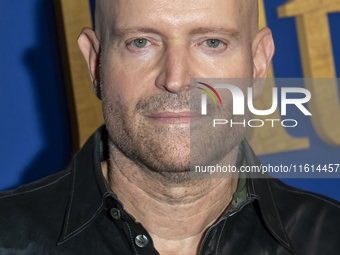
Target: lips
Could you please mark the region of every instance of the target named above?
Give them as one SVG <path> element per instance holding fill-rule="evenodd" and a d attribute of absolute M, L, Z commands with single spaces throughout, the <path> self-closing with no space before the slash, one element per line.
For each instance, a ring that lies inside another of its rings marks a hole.
<path fill-rule="evenodd" d="M 188 124 L 191 122 L 199 120 L 199 119 L 203 117 L 201 115 L 196 113 L 192 113 L 188 111 L 184 112 L 162 112 L 154 113 L 146 117 L 150 119 L 150 120 L 162 123 L 169 124 Z"/>

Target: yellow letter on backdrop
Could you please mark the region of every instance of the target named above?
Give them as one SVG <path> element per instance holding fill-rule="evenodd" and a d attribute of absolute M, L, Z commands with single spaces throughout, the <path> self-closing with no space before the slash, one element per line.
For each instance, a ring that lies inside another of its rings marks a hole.
<path fill-rule="evenodd" d="M 328 17 L 328 13 L 335 12 L 340 12 L 340 0 L 293 0 L 286 3 L 278 8 L 279 17 L 296 17 L 296 21 L 299 40 L 302 63 L 305 78 L 334 78 L 329 80 L 319 79 L 307 79 L 305 86 L 312 94 L 312 98 L 309 103 L 309 107 L 313 115 L 312 120 L 313 125 L 320 138 L 330 145 L 336 146 L 340 146 L 340 113 L 338 92 L 333 54 Z"/>

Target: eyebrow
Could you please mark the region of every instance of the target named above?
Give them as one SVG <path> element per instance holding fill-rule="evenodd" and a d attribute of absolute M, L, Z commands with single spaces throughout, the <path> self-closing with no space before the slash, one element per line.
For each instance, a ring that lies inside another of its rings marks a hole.
<path fill-rule="evenodd" d="M 160 34 L 158 33 L 160 32 L 155 29 L 144 27 L 136 27 L 132 28 L 121 28 L 115 29 L 113 34 L 114 34 L 115 37 L 123 37 L 127 35 L 132 34 L 139 32 L 149 33 Z"/>
<path fill-rule="evenodd" d="M 237 30 L 233 28 L 221 27 L 200 27 L 202 28 L 197 28 L 193 29 L 188 33 L 191 35 L 201 34 L 214 33 L 223 34 L 229 36 L 238 41 L 240 38 L 240 32 Z M 114 36 L 119 38 L 132 34 L 139 32 L 161 34 L 158 30 L 152 28 L 146 27 L 134 27 L 132 28 L 118 28 L 114 30 Z"/>
<path fill-rule="evenodd" d="M 229 35 L 233 37 L 237 37 L 241 34 L 236 29 L 223 27 L 201 27 L 203 28 L 198 28 L 191 30 L 189 34 L 195 35 L 194 34 L 212 33 L 217 33 Z"/>

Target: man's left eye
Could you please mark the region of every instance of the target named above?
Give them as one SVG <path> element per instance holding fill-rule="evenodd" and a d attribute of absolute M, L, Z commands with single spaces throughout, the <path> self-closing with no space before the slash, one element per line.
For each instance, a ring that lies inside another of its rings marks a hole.
<path fill-rule="evenodd" d="M 216 48 L 222 44 L 224 43 L 217 39 L 209 39 L 204 42 L 206 43 L 208 47 L 215 48 Z"/>

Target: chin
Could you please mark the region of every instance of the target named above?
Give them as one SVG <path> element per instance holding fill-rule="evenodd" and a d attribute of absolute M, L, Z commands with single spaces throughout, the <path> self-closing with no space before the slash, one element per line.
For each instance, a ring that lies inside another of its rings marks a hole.
<path fill-rule="evenodd" d="M 187 172 L 160 172 L 159 174 L 163 180 L 163 183 L 172 184 L 172 185 L 181 184 L 182 187 L 184 183 L 187 183 L 192 182 L 192 177 L 191 179 L 190 171 L 185 171 Z"/>
<path fill-rule="evenodd" d="M 163 150 L 160 146 L 157 152 L 150 151 L 141 156 L 141 163 L 148 167 L 151 171 L 158 172 L 184 172 L 190 170 L 190 150 L 186 147 L 184 148 L 179 145 L 176 146 L 172 145 Z M 155 147 L 152 148 L 155 149 Z"/>

